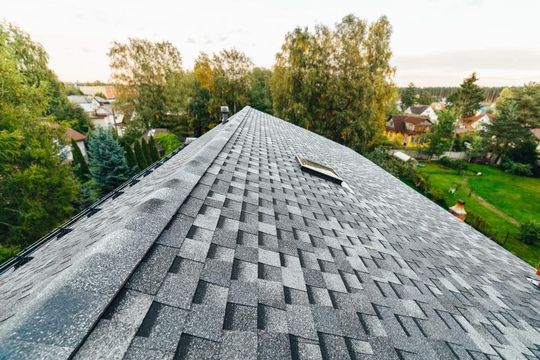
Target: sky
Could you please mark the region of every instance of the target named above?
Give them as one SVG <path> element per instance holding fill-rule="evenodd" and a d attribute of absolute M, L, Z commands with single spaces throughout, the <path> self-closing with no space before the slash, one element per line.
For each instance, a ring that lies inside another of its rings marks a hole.
<path fill-rule="evenodd" d="M 257 66 L 271 67 L 287 32 L 298 26 L 313 28 L 316 24 L 333 25 L 346 15 L 351 13 L 370 22 L 383 15 L 387 16 L 393 27 L 391 44 L 394 56 L 392 62 L 396 68 L 395 83 L 402 87 L 413 81 L 418 86 L 457 86 L 469 74 L 476 70 L 482 86 L 503 86 L 520 85 L 532 81 L 540 82 L 540 23 L 537 19 L 540 9 L 540 0 L 347 0 L 229 0 L 225 1 L 141 0 L 100 0 L 84 1 L 62 0 L 0 0 L 0 20 L 11 22 L 30 34 L 32 38 L 42 44 L 48 53 L 51 67 L 63 81 L 73 82 L 78 81 L 109 80 L 109 72 L 107 52 L 113 41 L 126 41 L 129 37 L 170 41 L 180 50 L 185 68 L 191 68 L 196 57 L 202 51 L 210 53 L 226 48 L 235 48 L 247 54 Z"/>

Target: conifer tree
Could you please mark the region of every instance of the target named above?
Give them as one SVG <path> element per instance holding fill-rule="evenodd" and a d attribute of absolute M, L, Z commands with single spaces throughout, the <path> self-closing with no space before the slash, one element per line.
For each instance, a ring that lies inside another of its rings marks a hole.
<path fill-rule="evenodd" d="M 126 158 L 127 163 L 130 168 L 133 172 L 135 172 L 137 167 L 138 167 L 138 164 L 136 160 L 135 156 L 131 147 L 129 144 L 124 144 L 124 147 Z"/>
<path fill-rule="evenodd" d="M 147 166 L 146 159 L 143 152 L 141 147 L 141 143 L 139 141 L 135 141 L 134 145 L 134 149 L 135 157 L 138 167 L 140 171 L 144 170 Z"/>
<path fill-rule="evenodd" d="M 160 158 L 159 151 L 158 151 L 156 143 L 153 136 L 150 136 L 148 144 L 152 162 L 155 162 L 159 160 Z"/>
<path fill-rule="evenodd" d="M 85 181 L 90 177 L 90 172 L 88 166 L 84 157 L 80 149 L 75 141 L 71 138 L 71 146 L 73 159 L 72 166 L 73 164 L 74 173 L 80 180 Z"/>
<path fill-rule="evenodd" d="M 146 166 L 148 166 L 152 164 L 153 162 L 149 145 L 147 141 L 143 137 L 141 140 L 141 147 L 143 151 L 146 161 Z"/>
<path fill-rule="evenodd" d="M 103 129 L 99 129 L 90 136 L 89 144 L 90 171 L 93 178 L 96 182 L 97 187 L 102 195 L 107 193 L 113 190 L 129 178 L 131 172 L 125 158 L 124 150 L 120 144 L 114 138 L 111 132 Z"/>

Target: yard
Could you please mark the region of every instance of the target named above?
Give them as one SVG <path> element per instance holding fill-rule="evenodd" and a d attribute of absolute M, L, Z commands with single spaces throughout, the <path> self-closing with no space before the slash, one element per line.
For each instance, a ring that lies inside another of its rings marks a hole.
<path fill-rule="evenodd" d="M 469 164 L 467 170 L 460 171 L 443 167 L 435 163 L 425 163 L 418 169 L 428 177 L 429 181 L 433 187 L 440 190 L 449 206 L 455 204 L 458 199 L 463 199 L 466 203 L 465 208 L 471 215 L 468 220 L 473 221 L 475 216 L 480 219 L 475 227 L 480 228 L 485 234 L 498 242 L 514 254 L 536 267 L 540 260 L 540 244 L 527 245 L 519 241 L 519 225 L 526 220 L 533 220 L 540 221 L 540 179 L 512 175 L 487 165 Z M 455 194 L 450 193 L 450 189 L 455 189 Z M 477 175 L 480 171 L 483 175 Z"/>

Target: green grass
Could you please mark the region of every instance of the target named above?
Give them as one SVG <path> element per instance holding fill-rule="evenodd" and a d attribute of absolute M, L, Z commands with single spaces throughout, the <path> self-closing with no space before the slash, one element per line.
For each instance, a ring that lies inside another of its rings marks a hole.
<path fill-rule="evenodd" d="M 9 247 L 1 245 L 0 246 L 0 264 L 4 262 L 6 260 L 14 256 L 18 253 L 19 253 L 20 249 L 16 247 Z"/>
<path fill-rule="evenodd" d="M 482 230 L 485 234 L 498 242 L 510 251 L 535 267 L 540 260 L 540 243 L 533 245 L 527 245 L 519 241 L 519 223 L 529 220 L 540 220 L 540 179 L 512 175 L 487 165 L 469 164 L 468 169 L 462 172 L 446 168 L 434 163 L 424 163 L 425 166 L 418 169 L 427 176 L 432 187 L 440 190 L 449 206 L 455 204 L 458 199 L 463 199 L 466 203 L 466 210 L 482 218 L 486 225 Z M 452 188 L 456 188 L 456 194 L 451 194 L 447 191 Z M 480 196 L 488 203 L 488 206 L 474 195 Z M 477 176 L 476 172 L 482 172 L 483 176 Z M 489 204 L 493 205 L 495 211 Z"/>

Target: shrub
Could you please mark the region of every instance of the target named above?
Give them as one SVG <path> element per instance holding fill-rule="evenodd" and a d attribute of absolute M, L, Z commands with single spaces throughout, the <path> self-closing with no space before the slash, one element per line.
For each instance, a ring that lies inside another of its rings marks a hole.
<path fill-rule="evenodd" d="M 439 159 L 439 164 L 444 167 L 460 171 L 466 170 L 468 167 L 468 163 L 462 160 L 453 160 L 445 156 Z"/>
<path fill-rule="evenodd" d="M 533 175 L 532 171 L 532 167 L 530 164 L 526 164 L 513 161 L 509 160 L 504 162 L 501 166 L 505 171 L 511 174 L 523 176 L 531 176 Z"/>
<path fill-rule="evenodd" d="M 531 221 L 527 221 L 521 225 L 520 232 L 520 239 L 523 243 L 531 245 L 537 243 L 540 238 L 540 223 L 535 222 Z"/>

